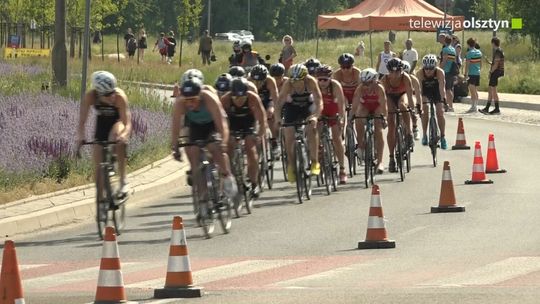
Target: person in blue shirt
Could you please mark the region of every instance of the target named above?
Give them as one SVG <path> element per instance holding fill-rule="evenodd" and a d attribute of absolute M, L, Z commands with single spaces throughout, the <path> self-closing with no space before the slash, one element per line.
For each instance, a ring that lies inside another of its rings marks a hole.
<path fill-rule="evenodd" d="M 453 99 L 454 95 L 453 90 L 454 84 L 457 79 L 457 76 L 459 72 L 456 61 L 456 52 L 454 48 L 451 44 L 453 38 L 449 35 L 446 35 L 445 39 L 445 43 L 441 53 L 442 55 L 440 66 L 443 69 L 445 73 L 446 93 L 447 111 L 453 112 Z"/>
<path fill-rule="evenodd" d="M 480 84 L 480 73 L 482 65 L 482 52 L 476 48 L 477 44 L 476 39 L 472 38 L 467 39 L 468 50 L 466 56 L 465 71 L 467 74 L 468 80 L 468 84 L 472 102 L 471 107 L 466 113 L 473 113 L 477 112 L 478 98 L 478 93 L 477 88 Z"/>

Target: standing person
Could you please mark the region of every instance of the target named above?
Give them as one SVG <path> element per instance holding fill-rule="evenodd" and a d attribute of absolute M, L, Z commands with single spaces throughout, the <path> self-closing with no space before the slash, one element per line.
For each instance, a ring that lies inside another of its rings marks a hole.
<path fill-rule="evenodd" d="M 147 37 L 146 32 L 144 28 L 142 28 L 139 33 L 138 44 L 139 54 L 139 58 L 141 62 L 144 62 L 144 53 L 148 46 L 147 43 Z"/>
<path fill-rule="evenodd" d="M 402 60 L 408 62 L 410 66 L 410 74 L 414 74 L 414 72 L 418 59 L 418 53 L 416 49 L 412 48 L 413 44 L 413 40 L 409 38 L 405 43 L 406 49 L 403 51 Z"/>
<path fill-rule="evenodd" d="M 391 42 L 389 41 L 385 41 L 384 44 L 384 51 L 383 51 L 379 54 L 377 64 L 376 64 L 379 75 L 379 79 L 381 79 L 384 75 L 388 75 L 389 74 L 388 70 L 386 66 L 388 61 L 394 57 L 396 57 L 396 54 L 392 51 L 391 50 Z"/>
<path fill-rule="evenodd" d="M 132 59 L 134 56 L 135 52 L 137 48 L 137 40 L 136 40 L 131 28 L 128 28 L 126 33 L 124 37 L 125 43 L 125 51 L 127 52 L 128 58 Z"/>
<path fill-rule="evenodd" d="M 488 61 L 491 66 L 489 76 L 488 100 L 485 108 L 480 110 L 481 113 L 486 114 L 500 114 L 498 93 L 497 92 L 498 78 L 504 76 L 504 53 L 500 46 L 500 39 L 497 37 L 492 37 L 491 43 L 493 50 L 493 57 L 491 62 Z M 491 111 L 489 111 L 490 106 L 492 99 L 495 104 L 495 108 Z"/>
<path fill-rule="evenodd" d="M 198 55 L 201 55 L 202 59 L 202 64 L 205 65 L 210 65 L 211 61 L 210 58 L 213 51 L 213 42 L 208 30 L 204 30 L 204 34 L 200 39 L 198 53 Z"/>
<path fill-rule="evenodd" d="M 462 65 L 462 59 L 461 55 L 462 49 L 459 38 L 455 35 L 453 35 L 452 38 L 452 45 L 454 48 L 456 52 L 456 62 L 458 66 L 459 69 L 461 69 Z"/>
<path fill-rule="evenodd" d="M 470 38 L 467 40 L 468 50 L 466 56 L 465 70 L 468 80 L 467 80 L 471 97 L 472 102 L 471 107 L 466 113 L 473 113 L 477 111 L 478 99 L 478 93 L 477 88 L 480 83 L 480 73 L 482 65 L 482 54 L 480 50 L 476 48 L 477 44 L 475 38 Z"/>
<path fill-rule="evenodd" d="M 355 50 L 355 51 L 354 55 L 360 58 L 364 56 L 365 48 L 365 44 L 363 40 L 361 40 Z"/>
<path fill-rule="evenodd" d="M 445 74 L 446 96 L 446 102 L 445 107 L 447 112 L 453 112 L 453 102 L 454 94 L 453 90 L 455 81 L 457 80 L 457 76 L 459 71 L 456 61 L 456 52 L 454 48 L 451 44 L 453 38 L 449 35 L 445 35 L 445 44 L 442 50 L 442 59 L 440 63 L 440 67 L 444 70 Z"/>
<path fill-rule="evenodd" d="M 291 36 L 289 35 L 285 35 L 282 39 L 283 46 L 282 50 L 280 54 L 280 61 L 285 67 L 286 73 L 292 65 L 293 63 L 293 58 L 297 56 L 296 50 L 293 46 L 293 40 Z"/>
<path fill-rule="evenodd" d="M 152 51 L 156 51 L 155 50 L 157 47 L 161 56 L 161 61 L 163 62 L 167 59 L 168 45 L 170 44 L 169 40 L 165 37 L 165 33 L 161 31 L 160 36 L 156 42 Z"/>
<path fill-rule="evenodd" d="M 176 41 L 174 37 L 174 33 L 171 29 L 171 31 L 169 31 L 167 39 L 169 42 L 169 44 L 167 46 L 167 62 L 168 64 L 172 63 L 176 48 Z"/>

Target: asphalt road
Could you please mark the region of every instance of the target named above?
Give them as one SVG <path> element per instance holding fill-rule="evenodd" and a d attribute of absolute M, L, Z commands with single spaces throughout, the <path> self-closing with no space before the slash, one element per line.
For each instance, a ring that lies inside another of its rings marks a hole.
<path fill-rule="evenodd" d="M 537 193 L 540 143 L 538 126 L 477 119 L 465 119 L 467 143 L 474 147 L 474 140 L 480 140 L 486 158 L 488 132 L 494 132 L 500 166 L 508 170 L 507 174 L 489 175 L 493 185 L 464 185 L 464 181 L 470 178 L 474 151 L 440 151 L 440 160 L 450 161 L 458 204 L 466 207 L 466 213 L 430 214 L 430 207 L 438 204 L 442 167 L 432 168 L 429 149 L 418 145 L 413 156 L 413 169 L 401 183 L 397 174 L 386 173 L 375 178 L 380 186 L 387 231 L 390 238 L 396 241 L 396 249 L 357 250 L 357 243 L 365 238 L 371 191 L 363 188 L 363 176 L 356 176 L 329 197 L 320 189 L 315 190 L 312 200 L 300 205 L 296 203 L 295 187 L 282 181 L 281 171 L 277 171 L 275 190 L 265 192 L 255 205 L 254 214 L 234 220 L 231 233 L 223 236 L 217 226 L 217 235 L 209 240 L 202 238 L 201 229 L 194 226 L 189 188 L 173 189 L 168 193 L 156 193 L 155 199 L 129 206 L 127 230 L 118 238 L 125 284 L 129 300 L 147 303 L 484 303 L 540 303 L 540 229 L 537 224 L 540 207 Z M 55 228 L 41 233 L 23 236 L 15 240 L 27 303 L 88 303 L 94 299 L 102 245 L 96 237 L 94 222 L 83 222 Z M 200 299 L 165 301 L 152 300 L 153 288 L 162 288 L 165 276 L 172 218 L 175 214 L 182 216 L 187 227 L 188 247 L 196 284 L 205 287 L 205 295 Z M 447 131 L 450 145 L 454 143 L 457 120 L 452 116 L 448 121 Z"/>

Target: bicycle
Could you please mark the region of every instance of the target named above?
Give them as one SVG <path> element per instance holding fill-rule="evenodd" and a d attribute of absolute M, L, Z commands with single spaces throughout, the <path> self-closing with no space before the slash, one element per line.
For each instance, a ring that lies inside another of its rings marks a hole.
<path fill-rule="evenodd" d="M 116 175 L 115 168 L 116 156 L 112 148 L 118 141 L 95 141 L 83 141 L 80 145 L 99 145 L 102 149 L 102 160 L 99 164 L 96 174 L 98 178 L 102 177 L 102 183 L 96 182 L 96 221 L 100 240 L 104 237 L 105 228 L 111 219 L 118 236 L 125 225 L 125 203 L 130 196 L 119 193 L 113 193 L 113 186 L 117 185 L 119 181 L 111 178 Z M 104 194 L 105 198 L 99 199 Z M 76 156 L 80 156 L 79 150 Z"/>
<path fill-rule="evenodd" d="M 330 195 L 330 185 L 333 191 L 337 191 L 338 177 L 338 169 L 339 165 L 335 155 L 331 131 L 328 121 L 339 121 L 339 117 L 326 117 L 324 116 L 319 118 L 319 121 L 322 125 L 320 132 L 320 146 L 322 150 L 319 155 L 320 161 L 322 168 L 321 173 L 317 178 L 317 185 L 324 184 L 326 189 L 327 195 Z"/>
<path fill-rule="evenodd" d="M 429 99 L 430 109 L 428 125 L 428 132 L 429 136 L 428 143 L 432 154 L 433 166 L 436 167 L 437 165 L 437 149 L 439 146 L 439 131 L 436 116 L 434 101 L 431 98 Z"/>
<path fill-rule="evenodd" d="M 271 145 L 271 139 L 272 137 L 271 132 L 268 128 L 264 137 L 261 141 L 257 146 L 257 152 L 259 156 L 259 178 L 258 182 L 262 193 L 265 183 L 267 187 L 271 190 L 273 185 L 274 171 L 274 163 L 275 155 L 273 155 Z"/>
<path fill-rule="evenodd" d="M 286 123 L 281 124 L 284 127 L 294 127 L 295 129 L 294 154 L 295 152 L 295 167 L 297 194 L 300 204 L 303 203 L 303 199 L 304 193 L 307 200 L 310 200 L 312 191 L 312 182 L 310 170 L 311 163 L 310 163 L 308 147 L 306 143 L 305 132 L 305 127 L 310 121 L 302 121 L 304 122 Z"/>
<path fill-rule="evenodd" d="M 345 154 L 348 160 L 349 172 L 349 177 L 352 178 L 356 173 L 357 158 L 356 151 L 356 132 L 354 123 L 349 123 L 346 128 L 345 141 Z M 352 114 L 350 112 L 353 106 L 349 104 L 346 106 L 347 120 L 348 122 Z"/>
<path fill-rule="evenodd" d="M 407 140 L 402 121 L 402 113 L 413 112 L 409 109 L 405 110 L 398 110 L 388 113 L 395 114 L 395 124 L 396 128 L 395 143 L 396 141 L 394 153 L 397 167 L 398 165 L 401 181 L 404 181 L 405 177 L 405 171 L 410 173 L 411 165 L 411 151 L 412 147 L 410 147 L 406 144 Z"/>
<path fill-rule="evenodd" d="M 286 145 L 284 133 L 284 128 L 280 126 L 279 131 L 279 137 L 280 147 L 281 159 L 284 181 L 287 182 L 288 180 L 288 161 L 286 151 L 285 149 Z"/>
<path fill-rule="evenodd" d="M 251 194 L 251 185 L 247 181 L 247 176 L 246 172 L 247 164 L 245 159 L 244 146 L 245 146 L 244 137 L 248 135 L 254 135 L 253 129 L 248 131 L 233 131 L 230 136 L 236 139 L 236 143 L 231 160 L 231 167 L 237 183 L 238 191 L 238 196 L 242 196 L 244 201 L 244 205 L 248 214 L 251 214 L 251 207 L 252 209 L 254 199 Z M 237 197 L 233 203 L 233 207 L 236 217 L 240 217 L 240 213 L 243 206 L 240 202 L 240 197 Z"/>
<path fill-rule="evenodd" d="M 364 117 L 358 116 L 353 116 L 353 120 L 358 119 L 366 119 L 364 134 L 364 141 L 365 145 L 364 150 L 364 166 L 365 172 L 364 176 L 366 188 L 374 184 L 374 172 L 376 168 L 377 153 L 376 149 L 374 131 L 374 119 L 381 119 L 383 123 L 383 127 L 385 129 L 386 121 L 383 115 L 377 116 L 370 114 Z"/>
<path fill-rule="evenodd" d="M 206 146 L 211 143 L 218 143 L 221 141 L 214 139 L 204 140 L 197 140 L 193 142 L 179 143 L 177 148 L 192 146 L 197 146 L 200 150 L 199 167 L 192 170 L 192 190 L 194 209 L 196 212 L 196 217 L 197 221 L 202 228 L 206 238 L 211 238 L 215 228 L 215 214 L 219 220 L 223 231 L 226 234 L 230 232 L 232 221 L 232 210 L 230 201 L 223 193 L 221 186 L 220 175 L 215 164 L 210 161 L 207 155 L 208 152 Z"/>

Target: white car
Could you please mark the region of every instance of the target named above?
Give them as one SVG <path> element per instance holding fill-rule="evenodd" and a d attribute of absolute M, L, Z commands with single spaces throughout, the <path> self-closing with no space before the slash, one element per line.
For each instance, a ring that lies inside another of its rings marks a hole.
<path fill-rule="evenodd" d="M 253 34 L 249 31 L 245 30 L 231 30 L 231 31 L 224 33 L 216 33 L 215 35 L 216 39 L 220 40 L 237 41 L 248 41 L 253 42 L 254 38 Z"/>

